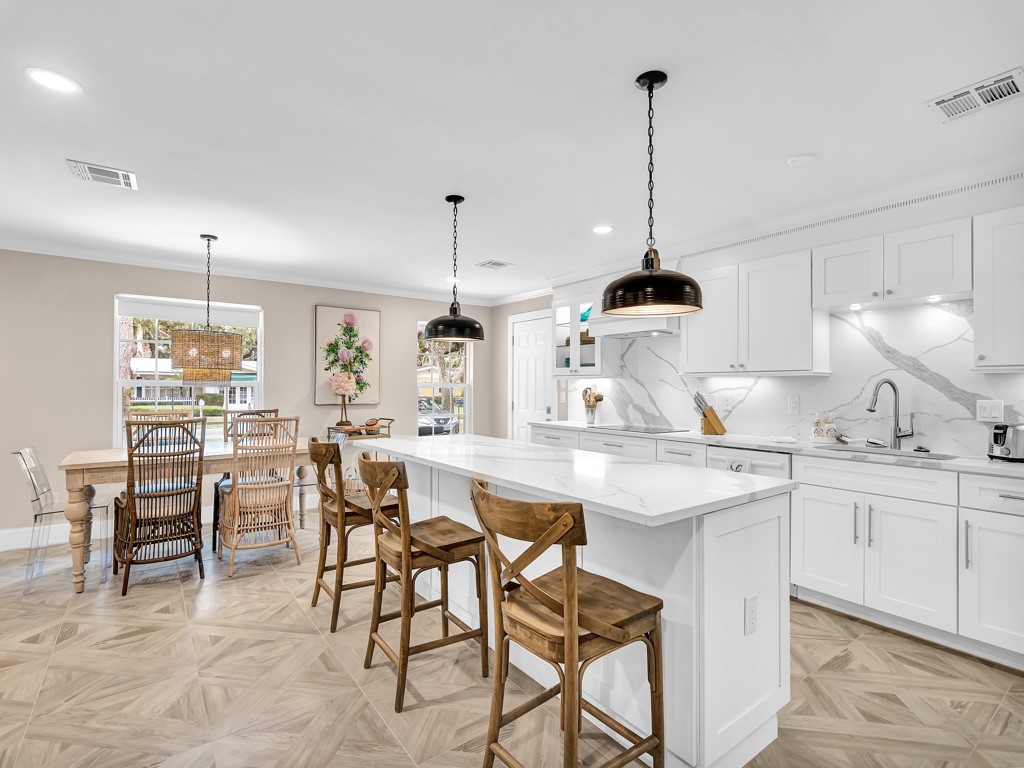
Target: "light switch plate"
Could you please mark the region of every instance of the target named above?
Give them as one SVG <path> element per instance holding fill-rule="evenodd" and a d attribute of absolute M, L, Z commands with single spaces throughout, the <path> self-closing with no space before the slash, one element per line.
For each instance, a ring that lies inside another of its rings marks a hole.
<path fill-rule="evenodd" d="M 976 400 L 976 420 L 983 422 L 999 422 L 1003 421 L 1004 415 L 1004 401 L 1000 400 Z"/>

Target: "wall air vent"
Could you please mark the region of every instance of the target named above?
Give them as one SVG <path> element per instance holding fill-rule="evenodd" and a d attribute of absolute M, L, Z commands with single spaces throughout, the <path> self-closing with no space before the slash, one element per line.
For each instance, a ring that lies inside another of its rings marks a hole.
<path fill-rule="evenodd" d="M 943 123 L 948 123 L 966 116 L 986 110 L 1020 96 L 1024 82 L 1024 69 L 1018 68 L 949 93 L 926 102 L 927 106 L 935 110 Z"/>
<path fill-rule="evenodd" d="M 474 266 L 495 270 L 502 269 L 513 265 L 511 263 L 495 260 L 487 260 L 477 264 Z"/>
<path fill-rule="evenodd" d="M 77 178 L 88 181 L 94 181 L 133 190 L 138 190 L 138 186 L 136 174 L 130 172 L 68 159 L 67 162 L 72 172 Z"/>

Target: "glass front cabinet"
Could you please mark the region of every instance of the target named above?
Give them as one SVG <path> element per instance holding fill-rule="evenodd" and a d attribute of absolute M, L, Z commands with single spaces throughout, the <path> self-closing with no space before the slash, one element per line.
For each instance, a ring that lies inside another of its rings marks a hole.
<path fill-rule="evenodd" d="M 600 306 L 591 301 L 572 300 L 556 301 L 552 304 L 555 325 L 554 342 L 555 353 L 554 372 L 556 376 L 602 376 L 601 353 L 602 339 L 591 336 L 589 320 L 592 312 L 600 312 Z"/>

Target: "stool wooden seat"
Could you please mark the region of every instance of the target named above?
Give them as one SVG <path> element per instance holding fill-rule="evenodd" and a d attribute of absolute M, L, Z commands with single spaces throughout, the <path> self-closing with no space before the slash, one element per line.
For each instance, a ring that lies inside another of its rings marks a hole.
<path fill-rule="evenodd" d="M 394 711 L 401 712 L 403 707 L 409 658 L 416 654 L 470 639 L 479 641 L 482 676 L 488 676 L 487 611 L 483 537 L 481 533 L 443 516 L 411 524 L 409 517 L 408 492 L 409 485 L 404 462 L 373 461 L 365 450 L 359 457 L 359 472 L 372 505 L 377 565 L 371 624 L 364 666 L 370 668 L 375 648 L 379 647 L 395 666 L 398 674 Z M 480 621 L 479 627 L 473 629 L 449 611 L 448 570 L 451 565 L 464 562 L 474 566 Z M 442 611 L 442 637 L 413 646 L 410 642 L 412 618 L 416 612 L 440 606 Z M 440 571 L 441 599 L 415 604 L 415 580 L 423 572 L 435 568 Z M 388 568 L 396 572 L 402 588 L 401 610 L 381 615 L 384 590 L 389 579 Z M 395 619 L 401 620 L 399 649 L 393 649 L 379 633 L 380 624 Z M 391 490 L 396 491 L 399 504 L 397 522 L 383 511 L 381 504 Z M 448 623 L 454 623 L 462 632 L 451 636 Z"/>
<path fill-rule="evenodd" d="M 342 474 L 341 446 L 333 441 L 323 443 L 312 437 L 308 442 L 310 457 L 316 470 L 320 504 L 320 541 L 318 563 L 311 605 L 315 607 L 322 589 L 332 599 L 331 633 L 336 632 L 342 592 L 375 585 L 375 578 L 344 584 L 344 570 L 348 568 L 375 562 L 375 556 L 348 560 L 348 545 L 350 533 L 359 528 L 372 525 L 372 507 L 366 494 L 345 495 Z M 398 515 L 398 498 L 392 495 L 384 499 L 381 505 L 382 513 L 391 517 Z M 337 532 L 336 563 L 328 565 L 326 561 L 333 530 Z M 334 572 L 333 583 L 329 583 L 325 576 L 330 571 Z M 397 575 L 390 580 L 397 580 Z"/>
<path fill-rule="evenodd" d="M 574 503 L 534 503 L 503 498 L 490 493 L 482 480 L 472 481 L 472 500 L 487 546 L 494 610 L 496 663 L 490 716 L 483 766 L 492 767 L 496 756 L 510 768 L 524 767 L 499 741 L 500 730 L 561 692 L 561 724 L 564 735 L 563 767 L 576 768 L 579 756 L 579 732 L 583 710 L 633 745 L 599 767 L 618 768 L 645 754 L 651 754 L 655 768 L 664 768 L 664 707 L 661 626 L 662 600 L 576 567 L 576 547 L 587 544 L 582 504 Z M 581 679 L 591 662 L 635 642 L 643 642 L 648 650 L 648 678 L 651 696 L 652 734 L 644 738 L 582 698 Z M 505 715 L 502 708 L 511 641 L 554 666 L 561 682 Z M 561 546 L 562 567 L 530 580 L 522 572 L 552 546 Z M 511 560 L 500 548 L 499 536 L 532 543 L 517 558 Z"/>

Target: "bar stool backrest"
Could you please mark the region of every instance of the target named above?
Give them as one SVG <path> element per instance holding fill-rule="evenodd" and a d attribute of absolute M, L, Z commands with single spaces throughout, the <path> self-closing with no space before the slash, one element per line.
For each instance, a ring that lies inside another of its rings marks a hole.
<path fill-rule="evenodd" d="M 583 507 L 580 503 L 557 502 L 529 502 L 501 497 L 490 492 L 485 481 L 473 479 L 471 489 L 472 502 L 487 545 L 496 620 L 501 618 L 501 603 L 509 592 L 521 588 L 545 607 L 563 619 L 566 645 L 577 644 L 579 627 L 616 642 L 623 642 L 628 635 L 622 630 L 578 611 L 578 571 L 575 547 L 587 545 Z M 553 594 L 543 589 L 522 573 L 552 546 L 561 546 L 563 594 Z M 501 548 L 498 536 L 532 542 L 516 559 L 510 558 Z"/>
<path fill-rule="evenodd" d="M 404 462 L 398 461 L 373 461 L 368 451 L 362 451 L 358 459 L 359 476 L 366 487 L 366 493 L 371 505 L 375 527 L 375 535 L 379 535 L 384 529 L 401 538 L 403 557 L 410 553 L 412 544 L 423 545 L 420 549 L 444 560 L 448 556 L 423 542 L 414 542 L 411 535 L 408 500 L 409 481 Z M 396 490 L 399 501 L 398 525 L 381 511 L 381 504 L 391 490 Z"/>
<path fill-rule="evenodd" d="M 337 509 L 340 514 L 344 505 L 344 486 L 342 472 L 341 450 L 342 446 L 335 441 L 321 442 L 315 437 L 310 437 L 308 444 L 309 454 L 317 473 L 317 483 L 321 503 L 337 503 Z"/>

